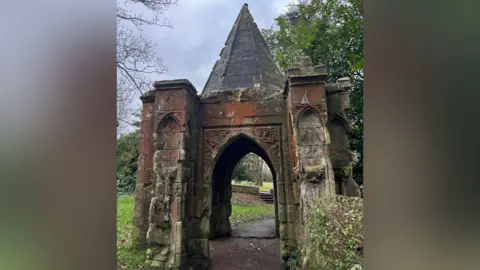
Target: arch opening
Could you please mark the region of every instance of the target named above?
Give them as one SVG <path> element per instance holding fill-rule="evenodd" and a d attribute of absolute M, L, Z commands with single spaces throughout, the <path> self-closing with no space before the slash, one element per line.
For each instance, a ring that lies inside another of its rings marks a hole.
<path fill-rule="evenodd" d="M 210 230 L 209 239 L 215 239 L 223 237 L 228 237 L 232 235 L 232 226 L 230 221 L 230 217 L 232 213 L 232 180 L 234 171 L 239 162 L 246 156 L 251 153 L 260 157 L 267 165 L 271 173 L 274 192 L 273 196 L 275 213 L 275 236 L 279 235 L 278 210 L 276 195 L 276 185 L 277 173 L 269 156 L 265 150 L 257 143 L 252 139 L 246 136 L 238 135 L 227 143 L 225 149 L 219 153 L 215 163 L 211 174 L 212 186 L 211 202 L 210 225 Z"/>

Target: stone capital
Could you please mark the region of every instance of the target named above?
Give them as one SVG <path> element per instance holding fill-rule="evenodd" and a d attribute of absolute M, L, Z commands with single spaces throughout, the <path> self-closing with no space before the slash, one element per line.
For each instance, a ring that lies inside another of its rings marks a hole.
<path fill-rule="evenodd" d="M 155 101 L 155 97 L 152 92 L 153 91 L 150 91 L 146 93 L 141 96 L 140 99 L 142 102 L 142 104 L 154 103 Z"/>
<path fill-rule="evenodd" d="M 155 91 L 160 91 L 177 90 L 182 89 L 187 90 L 187 91 L 195 96 L 197 96 L 197 91 L 196 89 L 190 81 L 186 79 L 178 79 L 174 80 L 168 80 L 156 81 L 154 84 Z"/>

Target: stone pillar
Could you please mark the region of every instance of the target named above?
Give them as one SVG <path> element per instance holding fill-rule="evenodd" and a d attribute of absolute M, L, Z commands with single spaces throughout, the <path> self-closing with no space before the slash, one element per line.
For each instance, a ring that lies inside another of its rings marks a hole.
<path fill-rule="evenodd" d="M 353 181 L 352 174 L 352 164 L 353 156 L 350 150 L 348 136 L 350 129 L 350 125 L 347 114 L 350 107 L 349 94 L 348 92 L 351 87 L 350 78 L 339 78 L 336 83 L 327 84 L 326 88 L 327 94 L 327 101 L 329 120 L 327 125 L 331 140 L 330 149 L 330 156 L 337 185 L 337 194 L 347 196 L 360 196 L 357 184 Z"/>
<path fill-rule="evenodd" d="M 154 153 L 153 136 L 153 111 L 155 98 L 151 93 L 147 93 L 147 95 L 142 96 L 141 100 L 143 104 L 140 131 L 139 155 L 137 173 L 137 182 L 134 194 L 135 205 L 134 206 L 134 213 L 132 221 L 133 225 L 132 232 L 132 237 L 133 243 L 136 247 L 141 248 L 145 247 L 146 243 L 146 236 L 148 228 L 148 215 L 153 188 L 153 157 Z"/>
<path fill-rule="evenodd" d="M 172 81 L 160 81 L 155 83 L 154 144 L 155 148 L 154 161 L 155 183 L 154 192 L 149 211 L 149 226 L 146 239 L 149 248 L 147 252 L 147 264 L 154 269 L 179 269 L 185 264 L 187 236 L 184 232 L 186 227 L 185 207 L 187 183 L 191 181 L 194 157 L 191 140 L 191 122 L 195 122 L 194 114 L 196 98 L 196 91 L 188 80 L 174 80 Z"/>
<path fill-rule="evenodd" d="M 289 139 L 293 162 L 293 194 L 287 197 L 286 213 L 287 223 L 279 225 L 282 238 L 282 231 L 288 231 L 287 237 L 292 238 L 290 234 L 296 234 L 296 252 L 302 250 L 302 254 L 308 254 L 308 251 L 303 244 L 308 236 L 307 224 L 313 201 L 318 197 L 330 197 L 335 196 L 335 188 L 334 175 L 329 153 L 330 136 L 327 127 L 328 118 L 326 96 L 326 90 L 327 72 L 326 67 L 322 65 L 314 67 L 309 57 L 299 57 L 295 67 L 288 70 L 288 77 L 285 96 L 287 100 L 288 116 L 292 124 Z M 304 258 L 304 263 L 309 261 L 308 256 Z M 292 250 L 289 244 L 287 240 L 287 249 Z M 291 196 L 294 200 L 288 200 Z M 298 205 L 295 199 L 298 198 Z"/>
<path fill-rule="evenodd" d="M 294 173 L 300 189 L 300 205 L 303 216 L 303 223 L 308 219 L 308 209 L 311 202 L 317 196 L 325 197 L 335 195 L 334 175 L 330 159 L 328 146 L 330 143 L 330 137 L 326 126 L 328 118 L 325 87 L 327 78 L 327 71 L 325 65 L 313 66 L 310 57 L 299 57 L 296 66 L 288 71 L 288 101 L 289 101 L 293 126 L 293 139 L 295 140 L 298 165 L 294 169 Z"/>

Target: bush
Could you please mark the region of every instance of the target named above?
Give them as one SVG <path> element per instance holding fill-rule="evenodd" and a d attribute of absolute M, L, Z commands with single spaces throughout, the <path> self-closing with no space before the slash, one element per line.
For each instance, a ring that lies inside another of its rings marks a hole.
<path fill-rule="evenodd" d="M 117 155 L 116 159 L 117 179 L 117 195 L 130 194 L 134 191 L 136 183 L 136 177 L 138 154 L 138 147 L 140 135 L 138 131 L 133 132 L 121 135 L 117 140 Z"/>
<path fill-rule="evenodd" d="M 301 263 L 301 255 L 300 251 L 296 250 L 286 255 L 287 260 L 286 263 L 286 269 L 289 270 L 297 270 Z"/>
<path fill-rule="evenodd" d="M 327 270 L 341 270 L 362 269 L 363 261 L 363 198 L 338 196 L 334 198 L 322 199 L 317 199 L 314 203 L 311 211 L 311 215 L 307 224 L 309 232 L 309 237 L 307 246 L 311 253 L 310 258 L 315 255 L 315 268 Z"/>

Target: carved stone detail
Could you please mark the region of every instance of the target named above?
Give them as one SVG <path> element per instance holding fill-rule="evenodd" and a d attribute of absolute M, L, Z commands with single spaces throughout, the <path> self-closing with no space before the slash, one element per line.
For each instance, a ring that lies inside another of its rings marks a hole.
<path fill-rule="evenodd" d="M 209 130 L 205 131 L 205 145 L 204 143 L 205 150 L 204 155 L 205 167 L 208 168 L 213 160 L 213 157 L 214 151 L 218 150 L 218 148 L 227 136 L 231 131 L 229 130 Z"/>
<path fill-rule="evenodd" d="M 266 148 L 267 149 L 268 149 L 275 144 L 280 141 L 280 135 L 279 128 L 273 127 L 263 127 L 261 128 L 256 128 L 254 131 L 254 136 L 259 139 L 259 141 L 263 143 Z"/>
<path fill-rule="evenodd" d="M 280 128 L 276 127 L 259 127 L 252 130 L 251 128 L 242 128 L 214 130 L 209 130 L 205 131 L 204 165 L 206 169 L 206 173 L 208 172 L 212 164 L 215 153 L 228 139 L 240 133 L 246 133 L 253 137 L 258 144 L 268 153 L 272 153 L 270 157 L 273 164 L 278 168 L 280 165 L 281 156 L 280 143 Z"/>

